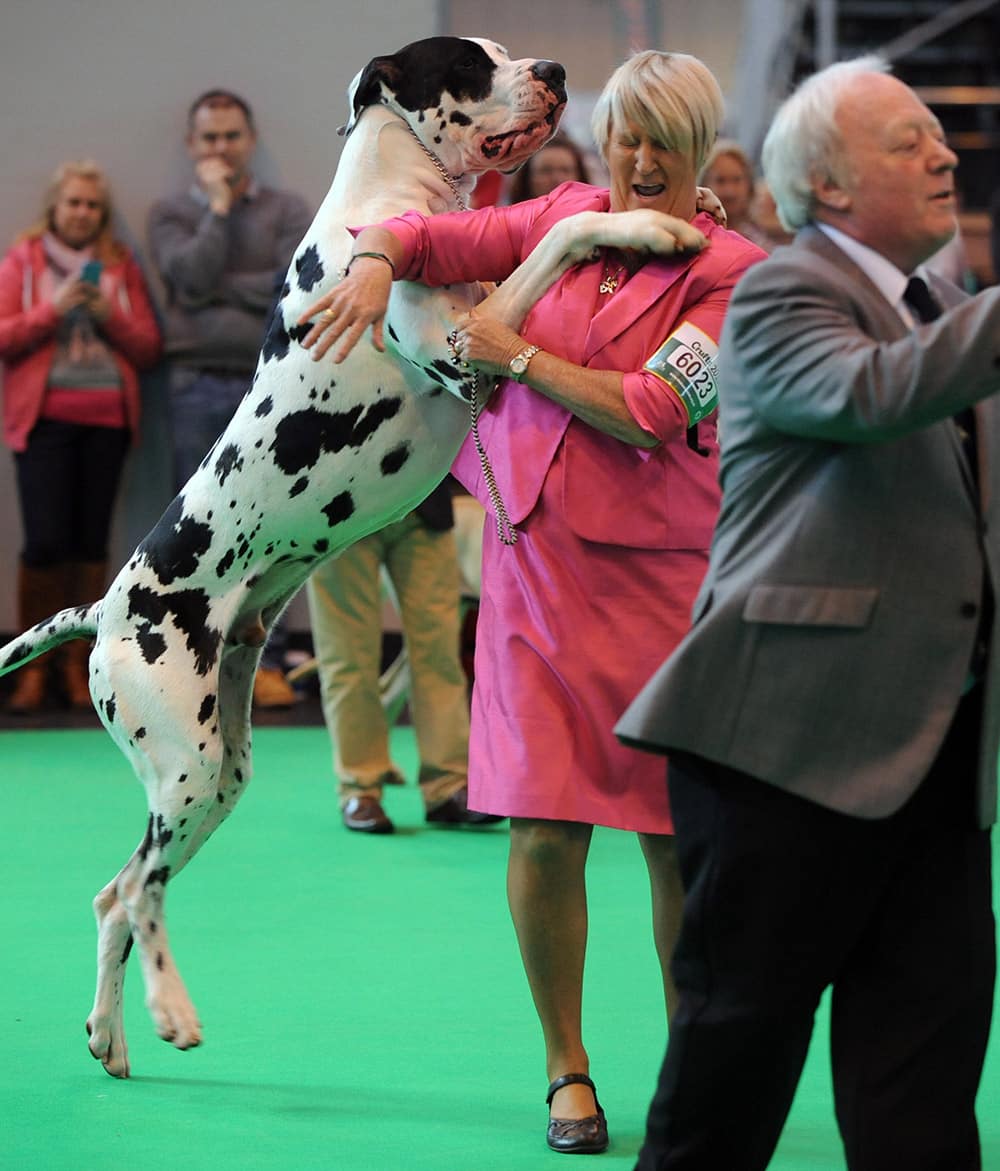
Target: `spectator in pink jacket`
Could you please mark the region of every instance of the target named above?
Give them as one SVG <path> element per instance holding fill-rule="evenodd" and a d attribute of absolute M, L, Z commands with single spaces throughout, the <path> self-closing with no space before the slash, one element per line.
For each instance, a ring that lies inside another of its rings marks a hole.
<path fill-rule="evenodd" d="M 154 363 L 161 350 L 159 330 L 139 266 L 111 229 L 112 205 L 108 181 L 96 162 L 70 161 L 59 166 L 45 194 L 40 220 L 21 235 L 0 263 L 0 361 L 3 365 L 3 440 L 14 453 L 23 538 L 18 571 L 18 622 L 23 629 L 65 606 L 92 602 L 104 592 L 111 518 L 126 454 L 139 429 L 140 397 L 137 371 Z M 22 669 L 7 709 L 18 714 L 38 711 L 45 702 L 50 656 L 43 656 Z M 86 644 L 76 640 L 62 649 L 62 679 L 66 698 L 72 707 L 90 708 Z"/>
<path fill-rule="evenodd" d="M 522 204 L 426 217 L 413 212 L 359 232 L 349 275 L 309 310 L 325 312 L 303 341 L 320 355 L 340 337 L 335 362 L 370 324 L 378 337 L 393 277 L 430 284 L 507 278 L 554 224 L 580 211 L 611 221 L 611 213 L 645 209 L 670 216 L 684 241 L 694 228 L 702 249 L 662 256 L 602 246 L 571 268 L 537 302 L 516 334 L 477 309 L 458 322 L 455 357 L 500 380 L 478 425 L 518 540 L 512 549 L 486 524 L 469 765 L 469 807 L 512 820 L 507 896 L 546 1046 L 549 1147 L 566 1153 L 597 1153 L 608 1147 L 608 1127 L 595 1093 L 582 1033 L 582 987 L 588 923 L 585 866 L 595 824 L 638 833 L 650 876 L 655 940 L 669 1012 L 676 998 L 669 969 L 682 903 L 667 790 L 659 765 L 616 742 L 612 728 L 650 665 L 682 639 L 705 568 L 719 500 L 714 370 L 723 317 L 737 279 L 766 254 L 698 209 L 697 175 L 723 116 L 722 96 L 710 71 L 693 56 L 649 51 L 635 55 L 611 77 L 594 111 L 593 131 L 611 178 L 610 190 L 570 182 Z M 488 509 L 492 507 L 474 446 L 465 443 L 452 470 Z"/>

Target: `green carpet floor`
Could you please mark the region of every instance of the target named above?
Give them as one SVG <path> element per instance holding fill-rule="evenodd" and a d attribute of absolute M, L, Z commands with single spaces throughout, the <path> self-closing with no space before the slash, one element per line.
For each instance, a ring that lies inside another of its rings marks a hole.
<path fill-rule="evenodd" d="M 341 828 L 330 782 L 329 744 L 324 729 L 265 729 L 255 735 L 255 779 L 240 808 L 169 891 L 168 914 L 175 954 L 205 1026 L 205 1045 L 184 1054 L 156 1039 L 146 1015 L 138 965 L 128 979 L 126 1013 L 133 1078 L 115 1082 L 88 1056 L 83 1027 L 93 993 L 94 933 L 89 900 L 126 860 L 146 825 L 144 796 L 108 737 L 101 731 L 0 732 L 3 882 L 0 903 L 0 1168 L 46 1171 L 231 1171 L 487 1171 L 567 1168 L 544 1147 L 545 1078 L 540 1039 L 503 896 L 506 829 L 471 831 L 426 829 L 415 787 L 388 791 L 386 804 L 400 831 L 383 839 L 350 834 Z M 635 837 L 598 830 L 590 863 L 591 937 L 584 1016 L 593 1069 L 610 1122 L 612 1146 L 596 1165 L 610 1171 L 632 1168 L 664 1042 L 662 1005 L 648 925 L 648 887 Z M 833 1171 L 844 1166 L 831 1110 L 824 1003 L 805 1074 L 771 1171 Z M 1000 1033 L 992 1042 L 979 1108 L 987 1171 L 1000 1171 Z M 410 730 L 397 729 L 393 750 L 411 774 L 414 754 Z"/>

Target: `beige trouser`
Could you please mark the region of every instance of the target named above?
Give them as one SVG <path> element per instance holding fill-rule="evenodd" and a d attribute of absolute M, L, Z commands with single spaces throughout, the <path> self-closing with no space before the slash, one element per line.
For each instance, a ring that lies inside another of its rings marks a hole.
<path fill-rule="evenodd" d="M 380 798 L 385 777 L 400 773 L 389 756 L 389 726 L 379 693 L 382 641 L 380 567 L 384 564 L 401 618 L 411 674 L 410 710 L 420 759 L 419 782 L 426 807 L 434 808 L 467 783 L 469 713 L 466 680 L 459 657 L 460 598 L 456 550 L 453 532 L 432 532 L 413 514 L 360 541 L 313 573 L 306 586 L 326 724 L 330 733 L 341 804 L 360 792 Z"/>

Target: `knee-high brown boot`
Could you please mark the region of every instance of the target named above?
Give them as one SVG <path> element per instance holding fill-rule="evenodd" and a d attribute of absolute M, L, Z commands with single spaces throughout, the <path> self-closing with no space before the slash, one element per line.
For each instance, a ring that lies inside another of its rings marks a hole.
<path fill-rule="evenodd" d="M 21 564 L 18 568 L 18 620 L 22 630 L 26 630 L 59 610 L 63 607 L 65 567 L 61 565 L 43 568 L 32 568 Z M 48 673 L 54 652 L 48 652 L 22 667 L 15 676 L 16 682 L 15 689 L 7 703 L 7 710 L 13 714 L 31 714 L 39 711 L 45 703 Z"/>
<path fill-rule="evenodd" d="M 89 664 L 90 642 L 78 639 L 63 645 L 61 658 L 62 678 L 68 702 L 73 709 L 88 710 L 92 705 L 89 684 Z M 87 605 L 99 599 L 104 593 L 107 569 L 107 563 L 103 562 L 73 562 L 67 566 L 67 593 L 65 605 Z"/>

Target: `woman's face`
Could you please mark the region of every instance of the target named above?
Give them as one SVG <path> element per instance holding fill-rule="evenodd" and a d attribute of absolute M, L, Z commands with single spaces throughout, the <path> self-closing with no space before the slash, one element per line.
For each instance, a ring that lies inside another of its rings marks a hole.
<path fill-rule="evenodd" d="M 689 157 L 658 142 L 638 127 L 626 123 L 612 125 L 607 148 L 607 165 L 609 170 L 612 211 L 653 209 L 688 220 L 693 218 L 696 208 L 696 174 Z"/>
<path fill-rule="evenodd" d="M 52 215 L 54 234 L 69 247 L 78 249 L 86 247 L 94 241 L 100 232 L 105 212 L 104 196 L 99 184 L 93 180 L 72 175 L 64 183 L 60 190 Z"/>
<path fill-rule="evenodd" d="M 703 178 L 704 185 L 711 188 L 726 209 L 730 227 L 734 227 L 745 220 L 749 216 L 751 195 L 751 181 L 742 163 L 732 155 L 722 153 L 705 172 Z"/>
<path fill-rule="evenodd" d="M 575 156 L 572 150 L 565 146 L 557 144 L 542 148 L 531 160 L 528 180 L 529 196 L 533 198 L 545 195 L 563 182 L 580 180 Z"/>

